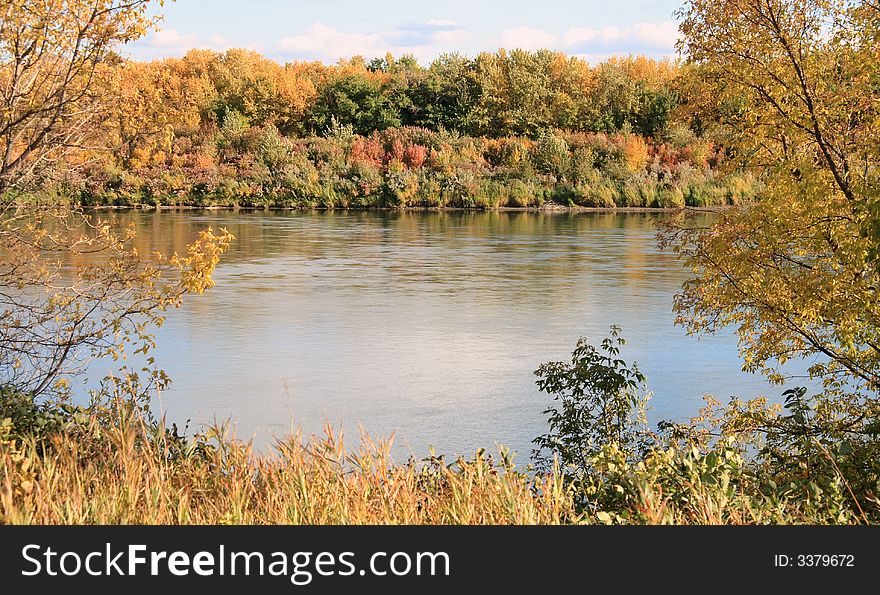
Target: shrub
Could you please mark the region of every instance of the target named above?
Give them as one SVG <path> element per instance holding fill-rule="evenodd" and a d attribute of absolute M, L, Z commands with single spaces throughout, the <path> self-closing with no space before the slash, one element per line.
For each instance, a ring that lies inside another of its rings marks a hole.
<path fill-rule="evenodd" d="M 660 208 L 681 208 L 685 206 L 684 196 L 680 187 L 676 186 L 667 186 L 660 189 L 657 194 L 656 202 L 656 206 Z"/>
<path fill-rule="evenodd" d="M 785 391 L 785 413 L 762 398 L 743 403 L 734 398 L 726 408 L 711 399 L 709 405 L 687 424 L 659 422 L 659 434 L 648 430 L 643 413 L 650 395 L 639 369 L 620 358 L 619 347 L 624 344 L 615 326 L 598 350 L 580 339 L 569 362 L 546 363 L 537 370 L 539 389 L 552 395 L 555 403 L 546 411 L 550 431 L 534 440 L 540 470 L 560 468 L 567 483 L 574 488 L 574 500 L 580 511 L 603 523 L 701 524 L 832 523 L 868 523 L 880 520 L 880 509 L 876 496 L 880 483 L 880 410 L 873 400 L 864 401 L 857 418 L 842 416 L 832 400 L 807 397 L 803 388 Z"/>
<path fill-rule="evenodd" d="M 418 174 L 419 182 L 417 191 L 414 198 L 414 203 L 426 207 L 439 207 L 443 206 L 443 195 L 441 186 L 437 179 L 426 170 L 419 170 Z"/>
<path fill-rule="evenodd" d="M 615 186 L 609 181 L 603 179 L 592 184 L 577 187 L 574 200 L 575 204 L 582 206 L 597 208 L 612 208 L 616 206 L 615 199 L 617 193 Z"/>
<path fill-rule="evenodd" d="M 443 201 L 445 205 L 459 207 L 474 207 L 475 205 L 473 198 L 478 192 L 478 178 L 473 170 L 455 168 L 447 174 L 438 178 L 443 196 Z"/>
<path fill-rule="evenodd" d="M 577 184 L 586 182 L 594 178 L 597 171 L 595 165 L 596 154 L 591 148 L 585 147 L 579 147 L 573 150 L 571 158 L 571 165 L 569 177 L 573 183 Z"/>
<path fill-rule="evenodd" d="M 367 161 L 352 161 L 345 176 L 352 182 L 352 197 L 365 197 L 377 195 L 381 192 L 383 183 L 383 175 L 380 168 Z"/>
<path fill-rule="evenodd" d="M 648 163 L 649 159 L 649 148 L 647 143 L 643 137 L 631 134 L 618 136 L 616 140 L 618 144 L 622 162 L 630 172 L 639 172 L 644 170 Z"/>
<path fill-rule="evenodd" d="M 540 206 L 543 202 L 543 192 L 532 183 L 530 182 L 518 179 L 507 180 L 506 186 L 507 190 L 507 199 L 506 206 L 513 207 L 517 207 Z"/>
<path fill-rule="evenodd" d="M 532 145 L 527 139 L 517 138 L 500 139 L 495 145 L 497 149 L 487 152 L 487 157 L 492 164 L 499 167 L 507 168 L 512 171 L 519 172 L 523 172 L 531 169 L 530 153 Z"/>
<path fill-rule="evenodd" d="M 387 171 L 385 175 L 385 196 L 388 205 L 398 208 L 402 208 L 408 206 L 418 191 L 419 185 L 419 177 L 414 171 L 407 169 L 402 162 L 395 160 L 389 163 Z"/>
<path fill-rule="evenodd" d="M 257 152 L 257 159 L 261 162 L 273 173 L 282 171 L 291 163 L 293 152 L 292 148 L 282 136 L 278 132 L 274 125 L 261 130 L 261 136 Z"/>
<path fill-rule="evenodd" d="M 527 138 L 474 138 L 413 127 L 389 128 L 364 136 L 347 134 L 345 126 L 329 136 L 295 139 L 283 136 L 274 126 L 252 127 L 242 115 L 230 109 L 219 128 L 208 126 L 198 134 L 175 140 L 175 152 L 166 164 L 123 168 L 87 166 L 71 191 L 82 203 L 228 205 L 239 204 L 301 206 L 326 205 L 373 206 L 384 204 L 401 208 L 415 205 L 487 208 L 537 206 L 547 199 L 560 204 L 602 208 L 704 206 L 739 203 L 753 199 L 760 187 L 751 176 L 734 172 L 720 179 L 709 166 L 721 155 L 716 147 L 695 137 L 682 149 L 669 142 L 657 144 L 633 133 L 542 132 L 535 142 Z M 663 138 L 680 143 L 672 133 Z M 402 174 L 401 167 L 416 174 Z"/>
<path fill-rule="evenodd" d="M 76 422 L 82 409 L 61 400 L 40 401 L 31 393 L 25 393 L 9 385 L 1 385 L 0 390 L 0 434 L 8 438 L 19 440 L 29 438 L 41 443 L 53 434 L 57 434 Z"/>
<path fill-rule="evenodd" d="M 354 138 L 351 144 L 350 155 L 351 160 L 356 163 L 364 162 L 375 167 L 381 167 L 385 160 L 385 151 L 379 139 L 375 135 L 367 138 L 358 136 Z"/>
<path fill-rule="evenodd" d="M 569 362 L 552 362 L 544 364 L 535 372 L 539 390 L 552 396 L 555 404 L 544 412 L 548 420 L 549 432 L 534 439 L 536 458 L 542 468 L 549 468 L 555 456 L 563 466 L 564 472 L 577 487 L 593 472 L 593 461 L 605 445 L 612 444 L 629 460 L 643 454 L 649 434 L 644 411 L 649 397 L 645 383 L 645 378 L 636 365 L 628 365 L 619 358 L 620 349 L 625 343 L 618 327 L 612 327 L 609 336 L 604 339 L 598 349 L 583 339 L 579 340 Z"/>
<path fill-rule="evenodd" d="M 670 122 L 660 131 L 659 138 L 662 142 L 670 145 L 676 149 L 681 149 L 691 145 L 697 142 L 697 136 L 688 125 L 680 122 Z"/>
<path fill-rule="evenodd" d="M 532 160 L 536 170 L 541 173 L 553 176 L 559 180 L 564 180 L 571 169 L 571 158 L 568 145 L 563 138 L 552 133 L 545 131 L 540 135 L 533 148 L 532 155 Z"/>

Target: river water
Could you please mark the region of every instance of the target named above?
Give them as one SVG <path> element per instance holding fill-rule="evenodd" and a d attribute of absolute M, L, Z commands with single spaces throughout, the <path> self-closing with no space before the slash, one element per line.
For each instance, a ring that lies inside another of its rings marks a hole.
<path fill-rule="evenodd" d="M 199 428 L 215 420 L 232 420 L 239 438 L 253 438 L 260 447 L 298 427 L 307 435 L 320 432 L 323 421 L 344 429 L 349 442 L 357 443 L 360 427 L 374 437 L 394 436 L 395 459 L 426 455 L 429 445 L 448 455 L 473 453 L 476 448 L 504 444 L 518 452 L 516 461 L 527 463 L 533 438 L 546 428 L 542 412 L 549 400 L 536 390 L 534 371 L 542 362 L 565 358 L 582 335 L 598 343 L 613 323 L 621 326 L 629 343 L 622 356 L 637 361 L 654 393 L 649 419 L 687 419 L 701 406 L 703 394 L 751 396 L 780 393 L 757 376 L 742 373 L 733 334 L 694 339 L 673 324 L 672 297 L 688 275 L 673 253 L 657 248 L 654 213 L 496 213 L 258 212 L 124 212 L 113 216 L 138 227 L 141 249 L 181 250 L 205 226 L 227 227 L 238 238 L 216 271 L 217 287 L 200 296 L 191 296 L 158 332 L 157 360 L 174 381 L 161 399 L 169 420 Z M 98 362 L 91 373 L 106 372 L 110 364 Z"/>

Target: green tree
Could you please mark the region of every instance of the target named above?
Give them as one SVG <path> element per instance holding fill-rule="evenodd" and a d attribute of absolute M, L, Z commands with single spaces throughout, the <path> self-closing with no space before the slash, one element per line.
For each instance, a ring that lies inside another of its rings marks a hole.
<path fill-rule="evenodd" d="M 454 53 L 440 56 L 432 63 L 425 76 L 420 77 L 410 88 L 410 98 L 416 109 L 413 119 L 410 124 L 435 130 L 442 129 L 451 130 L 461 133 L 470 133 L 473 129 L 473 111 L 481 91 L 475 78 L 473 61 L 466 57 Z"/>
<path fill-rule="evenodd" d="M 374 131 L 402 125 L 400 109 L 386 92 L 380 80 L 375 77 L 370 77 L 365 73 L 344 73 L 321 88 L 309 115 L 309 127 L 313 133 L 321 134 L 329 128 L 334 119 L 341 125 L 351 125 L 357 134 L 368 135 Z"/>
<path fill-rule="evenodd" d="M 620 358 L 620 349 L 626 342 L 620 335 L 620 327 L 611 327 L 610 333 L 597 349 L 585 339 L 579 340 L 569 362 L 551 362 L 541 365 L 535 373 L 539 378 L 537 382 L 539 390 L 553 396 L 554 404 L 544 412 L 548 418 L 549 432 L 532 441 L 537 447 L 536 454 L 543 467 L 550 467 L 554 456 L 574 481 L 584 480 L 592 473 L 594 460 L 607 445 L 612 445 L 631 458 L 636 458 L 645 451 L 651 437 L 645 418 L 645 408 L 649 398 L 645 378 L 636 364 L 628 364 Z"/>

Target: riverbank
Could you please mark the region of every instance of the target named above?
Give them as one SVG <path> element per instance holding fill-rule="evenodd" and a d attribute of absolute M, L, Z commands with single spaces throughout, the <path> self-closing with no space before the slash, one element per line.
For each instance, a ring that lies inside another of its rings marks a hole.
<path fill-rule="evenodd" d="M 372 206 L 366 207 L 288 206 L 262 205 L 258 206 L 222 205 L 195 206 L 191 205 L 158 205 L 146 204 L 124 205 L 81 205 L 68 202 L 64 203 L 91 212 L 109 211 L 124 212 L 128 211 L 185 212 L 207 211 L 237 213 L 262 212 L 342 212 L 411 213 L 481 213 L 486 212 L 509 213 L 562 214 L 584 213 L 635 214 L 668 214 L 680 212 L 709 213 L 723 212 L 735 205 L 725 205 L 701 207 L 588 207 L 573 205 L 546 204 L 533 207 L 423 207 L 419 206 L 397 207 Z M 58 202 L 32 201 L 25 200 L 11 205 L 24 208 L 59 206 Z"/>
<path fill-rule="evenodd" d="M 240 132 L 222 129 L 210 137 L 209 146 L 170 155 L 159 161 L 113 164 L 94 162 L 43 185 L 41 192 L 24 197 L 31 204 L 73 204 L 77 206 L 317 209 L 667 209 L 733 206 L 752 199 L 760 192 L 760 184 L 750 175 L 723 166 L 723 151 L 691 139 L 681 146 L 629 133 L 614 134 L 547 132 L 537 139 L 456 137 L 420 128 L 397 128 L 378 131 L 369 136 L 312 137 L 301 139 L 283 137 L 274 128 L 250 128 Z"/>

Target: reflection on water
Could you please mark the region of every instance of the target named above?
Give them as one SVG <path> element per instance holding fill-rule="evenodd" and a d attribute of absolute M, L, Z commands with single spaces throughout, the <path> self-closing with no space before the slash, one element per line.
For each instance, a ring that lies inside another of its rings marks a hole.
<path fill-rule="evenodd" d="M 158 332 L 157 358 L 175 382 L 162 399 L 170 420 L 200 424 L 231 417 L 241 438 L 254 436 L 259 445 L 297 425 L 307 433 L 318 432 L 324 419 L 343 427 L 353 441 L 360 425 L 373 436 L 396 435 L 396 456 L 425 455 L 429 444 L 442 453 L 455 454 L 503 443 L 518 451 L 520 463 L 528 457 L 531 439 L 544 430 L 542 412 L 548 401 L 535 390 L 533 371 L 543 361 L 566 358 L 580 335 L 599 341 L 612 323 L 621 325 L 630 344 L 623 356 L 638 361 L 654 391 L 652 419 L 686 418 L 700 407 L 703 394 L 752 396 L 769 390 L 761 378 L 741 373 L 733 336 L 694 339 L 673 325 L 672 296 L 686 276 L 672 253 L 657 250 L 652 214 L 441 213 L 324 213 L 134 212 L 114 215 L 139 227 L 142 254 L 154 249 L 179 251 L 205 226 L 227 227 L 238 239 L 216 272 L 217 287 L 202 296 L 193 296 Z"/>

